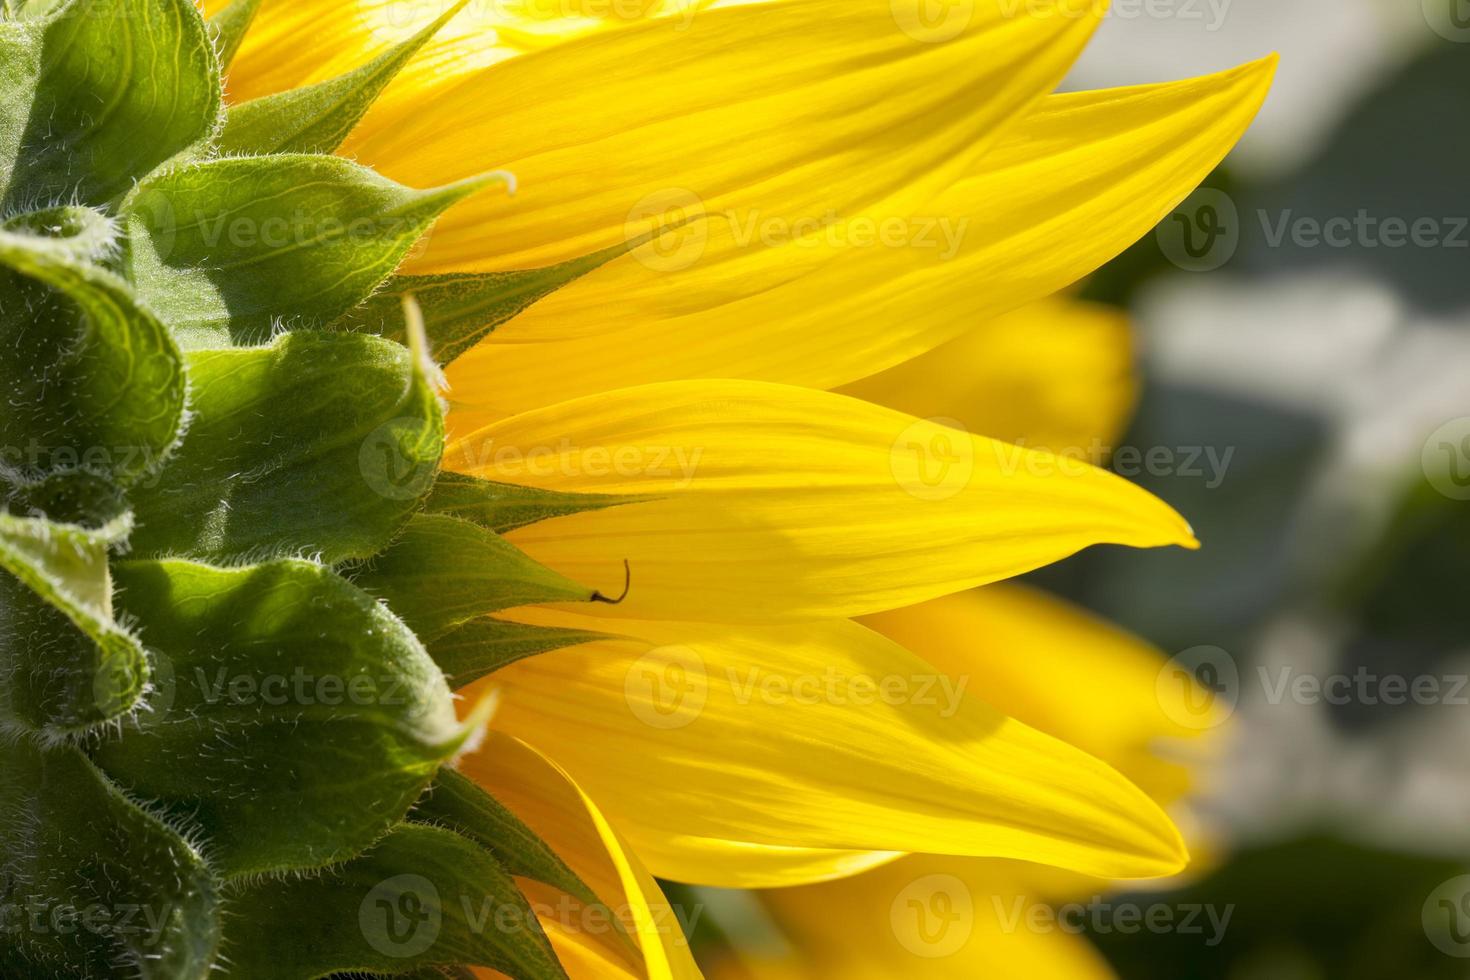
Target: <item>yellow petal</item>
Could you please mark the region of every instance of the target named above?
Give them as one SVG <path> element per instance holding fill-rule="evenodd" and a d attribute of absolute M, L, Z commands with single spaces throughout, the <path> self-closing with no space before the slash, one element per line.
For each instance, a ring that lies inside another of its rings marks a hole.
<path fill-rule="evenodd" d="M 788 956 L 717 963 L 709 973 L 711 980 L 824 980 L 829 977 L 857 980 L 903 977 L 917 980 L 1059 978 L 1067 980 L 1110 980 L 1115 976 L 1099 953 L 1082 937 L 1057 924 L 1045 897 L 1028 886 L 1023 865 L 997 861 L 948 861 L 936 858 L 911 858 L 841 883 L 768 892 L 762 896 L 792 948 Z M 1066 920 L 1066 927 L 1075 927 L 1075 917 Z"/>
<path fill-rule="evenodd" d="M 1158 681 L 1168 662 L 1163 654 L 1140 639 L 1068 603 L 1031 588 L 1007 583 L 865 617 L 863 622 L 951 675 L 985 677 L 985 695 L 995 706 L 1027 724 L 1072 744 L 1112 765 L 1163 804 L 1177 801 L 1188 791 L 1191 780 L 1181 747 L 1204 734 L 1201 725 L 1190 726 L 1184 690 Z"/>
<path fill-rule="evenodd" d="M 455 0 L 265 0 L 230 70 L 229 89 L 233 102 L 260 97 L 345 74 L 413 35 L 451 7 Z M 472 0 L 399 75 L 385 98 L 413 98 L 422 87 L 446 80 L 452 73 L 485 66 L 584 35 L 655 17 L 689 17 L 710 0 L 571 0 L 553 3 L 546 0 Z M 202 0 L 200 6 L 208 17 L 225 8 L 230 0 Z M 683 21 L 671 20 L 671 28 Z"/>
<path fill-rule="evenodd" d="M 1080 452 L 1093 461 L 1102 460 L 1124 430 L 1136 402 L 1138 381 L 1134 368 L 1132 336 L 1128 319 L 1121 311 L 1102 305 L 1053 298 L 996 318 L 923 355 L 838 390 L 916 417 L 940 420 L 986 436 L 1055 452 Z"/>
<path fill-rule="evenodd" d="M 678 918 L 654 881 L 599 810 L 566 772 L 534 749 L 503 734 L 492 733 L 478 753 L 460 760 L 460 769 L 480 783 L 546 841 L 623 923 L 641 950 L 641 961 L 623 946 L 623 936 L 602 915 L 534 882 L 521 882 L 561 961 L 573 978 L 595 980 L 623 976 L 653 980 L 696 980 L 699 976 Z"/>
<path fill-rule="evenodd" d="M 1114 770 L 1070 746 L 1007 718 L 978 699 L 987 681 L 981 674 L 949 678 L 906 650 L 860 625 L 843 620 L 776 627 L 636 622 L 618 623 L 619 639 L 546 654 L 514 665 L 491 677 L 503 696 L 495 725 L 553 756 L 604 810 L 654 872 L 661 877 L 729 887 L 784 885 L 858 870 L 858 851 L 910 851 L 1020 858 L 1112 877 L 1151 877 L 1176 871 L 1184 862 L 1183 844 L 1163 811 Z M 821 868 L 809 852 L 804 867 L 791 863 L 789 849 L 836 849 L 833 864 Z M 522 614 L 542 623 L 590 622 L 573 614 L 527 611 Z M 890 855 L 868 855 L 868 865 L 887 859 Z"/>
<path fill-rule="evenodd" d="M 229 100 L 236 102 L 262 97 L 330 78 L 356 68 L 416 33 L 452 5 L 453 0 L 416 0 L 407 4 L 399 0 L 264 0 L 227 74 Z M 212 16 L 232 3 L 244 0 L 203 0 L 199 4 L 206 16 Z"/>
<path fill-rule="evenodd" d="M 1098 21 L 1101 5 L 1052 0 L 1028 3 L 1022 13 L 1008 0 L 980 0 L 958 36 L 935 44 L 903 29 L 891 0 L 777 0 L 631 24 L 478 69 L 476 49 L 466 49 L 463 64 L 391 87 L 341 151 L 410 186 L 442 183 L 495 166 L 516 172 L 522 190 L 513 200 L 486 194 L 443 216 L 413 270 L 530 269 L 625 242 L 630 224 L 667 211 L 673 198 L 693 195 L 709 213 L 729 208 L 757 209 L 761 217 L 791 220 L 835 211 L 850 214 L 883 202 L 919 204 L 967 172 L 1004 125 L 1052 88 L 1064 75 Z M 712 250 L 703 260 L 714 267 L 721 257 Z"/>
<path fill-rule="evenodd" d="M 658 495 L 658 499 L 545 522 L 508 536 L 529 554 L 575 580 L 617 595 L 622 590 L 624 558 L 632 565 L 632 590 L 623 606 L 599 609 L 628 617 L 739 621 L 842 617 L 902 606 L 1028 571 L 1103 541 L 1134 546 L 1195 545 L 1187 524 L 1167 506 L 1141 489 L 1082 462 L 1009 446 L 838 395 L 785 386 L 733 381 L 672 383 L 611 392 L 510 418 L 455 442 L 446 452 L 445 466 L 495 480 L 561 490 Z"/>
<path fill-rule="evenodd" d="M 742 377 L 830 388 L 857 380 L 923 353 L 1001 313 L 1043 298 L 1084 276 L 1144 235 L 1209 173 L 1241 135 L 1264 97 L 1274 70 L 1274 58 L 1217 75 L 1165 85 L 1049 97 L 938 197 L 906 209 L 853 208 L 840 187 L 828 196 L 821 185 L 806 219 L 824 220 L 829 211 L 845 220 L 810 232 L 801 242 L 761 247 L 765 229 L 790 230 L 778 210 L 707 201 L 696 209 L 720 219 L 686 227 L 668 254 L 642 250 L 553 295 L 500 329 L 449 371 L 456 398 L 467 408 L 499 416 L 563 397 L 647 382 L 696 377 Z M 732 235 L 752 238 L 734 261 L 715 261 Z M 690 268 L 670 269 L 698 253 L 704 253 Z"/>

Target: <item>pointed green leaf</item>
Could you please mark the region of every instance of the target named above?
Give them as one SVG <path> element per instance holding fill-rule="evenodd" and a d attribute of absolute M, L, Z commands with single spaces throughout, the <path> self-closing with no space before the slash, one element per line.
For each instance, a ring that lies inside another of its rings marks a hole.
<path fill-rule="evenodd" d="M 183 420 L 186 383 L 181 358 L 167 330 L 134 296 L 126 282 L 78 257 L 107 246 L 108 224 L 100 215 L 79 207 L 14 219 L 0 233 L 0 349 L 7 351 L 0 372 L 9 407 L 0 420 L 0 475 L 11 483 L 39 480 L 50 473 L 82 470 L 126 485 L 153 471 L 176 440 Z M 28 226 L 56 230 L 55 238 L 10 230 Z"/>
<path fill-rule="evenodd" d="M 263 881 L 231 894 L 231 915 L 226 925 L 225 954 L 240 977 L 310 978 L 347 970 L 398 975 L 434 965 L 476 964 L 497 970 L 514 980 L 564 980 L 565 976 L 534 914 L 508 874 L 477 844 L 448 830 L 406 824 L 394 830 L 367 854 L 317 877 Z M 283 942 L 281 937 L 300 937 L 304 941 Z"/>
<path fill-rule="evenodd" d="M 592 891 L 533 830 L 469 778 L 452 769 L 444 768 L 412 814 L 412 820 L 450 829 L 475 841 L 488 850 L 509 874 L 548 884 L 588 904 L 597 904 L 598 900 Z"/>
<path fill-rule="evenodd" d="M 270 347 L 199 351 L 188 354 L 194 422 L 158 480 L 132 494 L 138 525 L 132 544 L 139 557 L 182 556 L 205 560 L 315 555 L 328 562 L 370 556 L 384 549 L 433 482 L 443 444 L 443 417 L 431 384 L 408 348 L 374 337 L 302 332 L 282 335 Z"/>
<path fill-rule="evenodd" d="M 156 802 L 181 821 L 198 828 L 217 867 L 228 875 L 319 867 L 355 856 L 402 818 L 439 768 L 461 745 L 467 732 L 457 721 L 445 680 L 415 638 L 386 609 L 326 568 L 295 560 L 224 570 L 184 561 L 127 561 L 114 566 L 121 597 L 159 663 L 171 666 L 172 683 L 160 679 L 144 713 L 126 727 L 120 740 L 105 742 L 93 750 L 100 767 L 136 796 Z"/>
<path fill-rule="evenodd" d="M 430 190 L 411 190 L 344 159 L 318 155 L 288 154 L 268 157 L 225 158 L 177 167 L 149 178 L 137 187 L 124 204 L 132 247 L 131 272 L 140 294 L 190 349 L 264 342 L 276 326 L 307 327 L 328 323 L 368 297 L 389 275 L 442 211 L 499 178 L 489 175 Z"/>
<path fill-rule="evenodd" d="M 430 653 L 447 677 L 452 689 L 459 690 L 479 679 L 525 658 L 577 645 L 609 639 L 609 635 L 590 631 L 526 625 L 486 616 L 469 621 L 427 644 Z"/>
<path fill-rule="evenodd" d="M 586 602 L 595 599 L 596 593 L 533 561 L 505 540 L 476 524 L 443 515 L 423 514 L 411 518 L 402 535 L 388 550 L 352 575 L 355 584 L 383 600 L 424 640 L 429 642 L 468 620 L 503 609 L 548 602 Z"/>
<path fill-rule="evenodd" d="M 222 70 L 227 71 L 244 40 L 249 29 L 262 4 L 262 0 L 234 0 L 227 7 L 210 18 L 207 23 L 210 30 L 216 40 L 219 62 Z"/>
<path fill-rule="evenodd" d="M 501 534 L 548 519 L 655 499 L 651 496 L 565 493 L 512 484 L 497 483 L 462 473 L 442 472 L 425 502 L 425 509 L 470 521 Z"/>
<path fill-rule="evenodd" d="M 5 208 L 14 210 L 36 201 L 71 200 L 100 205 L 127 191 L 134 182 L 171 158 L 209 139 L 217 124 L 221 100 L 218 63 L 204 24 L 192 0 L 73 0 L 50 13 L 45 20 L 26 22 L 10 35 L 29 38 L 35 53 L 18 57 L 16 64 L 33 66 L 25 122 L 17 137 L 18 152 L 12 168 L 2 175 Z M 14 90 L 14 83 L 6 83 L 0 90 Z"/>
<path fill-rule="evenodd" d="M 95 532 L 34 518 L 18 518 L 0 511 L 0 728 L 22 728 L 54 735 L 79 731 L 119 717 L 132 708 L 142 695 L 149 677 L 148 662 L 139 643 L 112 618 L 112 585 L 107 562 L 107 545 L 121 535 L 122 527 Z"/>
<path fill-rule="evenodd" d="M 330 153 L 337 149 L 394 77 L 469 0 L 461 0 L 416 35 L 352 72 L 320 83 L 259 98 L 230 108 L 220 142 L 220 152 L 247 154 L 286 153 Z"/>
<path fill-rule="evenodd" d="M 6 977 L 136 977 L 145 980 L 203 980 L 214 975 L 220 932 L 216 884 L 199 856 L 178 834 L 128 800 L 73 747 L 43 749 L 22 740 L 0 752 L 0 907 L 10 911 L 0 932 L 0 965 L 8 965 Z"/>
<path fill-rule="evenodd" d="M 373 333 L 396 339 L 401 338 L 402 322 L 396 311 L 402 295 L 413 295 L 422 307 L 434 359 L 441 364 L 449 364 L 501 326 L 546 296 L 602 266 L 647 240 L 641 238 L 543 269 L 500 273 L 463 273 L 426 276 L 396 276 L 385 283 L 382 289 L 361 306 L 353 309 L 332 325 L 339 329 Z"/>

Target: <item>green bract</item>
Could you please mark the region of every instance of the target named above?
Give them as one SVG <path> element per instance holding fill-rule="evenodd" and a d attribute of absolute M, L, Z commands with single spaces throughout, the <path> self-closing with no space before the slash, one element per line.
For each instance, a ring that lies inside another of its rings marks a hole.
<path fill-rule="evenodd" d="M 225 109 L 220 78 L 260 3 L 240 0 L 206 24 L 191 0 L 6 0 L 0 18 L 0 551 L 0 974 L 7 978 L 204 977 L 457 976 L 473 964 L 536 980 L 565 976 L 513 876 L 540 881 L 590 903 L 597 898 L 526 825 L 450 766 L 477 724 L 457 719 L 451 692 L 517 659 L 594 639 L 595 634 L 518 625 L 492 615 L 517 604 L 602 598 L 518 553 L 500 534 L 546 518 L 627 502 L 622 498 L 553 495 L 439 472 L 445 432 L 437 369 L 528 305 L 622 252 L 620 248 L 552 268 L 493 275 L 396 277 L 397 265 L 447 207 L 507 177 L 500 174 L 431 190 L 404 187 L 330 153 L 449 14 L 409 41 L 339 80 Z"/>

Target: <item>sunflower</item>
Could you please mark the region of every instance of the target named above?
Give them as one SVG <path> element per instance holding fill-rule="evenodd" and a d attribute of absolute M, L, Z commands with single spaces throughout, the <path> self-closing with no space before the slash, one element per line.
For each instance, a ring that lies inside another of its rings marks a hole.
<path fill-rule="evenodd" d="M 1070 660 L 1039 685 L 1007 661 L 1064 643 L 1094 649 L 1072 612 L 1025 592 L 985 587 L 1097 544 L 1197 547 L 1187 523 L 1161 501 L 1065 450 L 1114 436 L 1131 402 L 1126 329 L 1114 315 L 1056 295 L 1144 234 L 1220 162 L 1264 99 L 1273 59 L 1198 79 L 1114 91 L 1051 95 L 1104 13 L 1101 3 L 869 0 L 407 3 L 402 0 L 8 0 L 0 23 L 5 372 L 14 389 L 0 476 L 0 732 L 15 748 L 0 765 L 0 889 L 46 914 L 0 936 L 0 967 L 22 976 L 309 977 L 333 975 L 698 976 L 678 913 L 655 882 L 839 889 L 911 868 L 1038 865 L 1108 880 L 1169 876 L 1188 861 L 1167 806 L 1178 772 L 1149 764 L 1129 714 L 1049 692 L 1086 667 Z M 150 929 L 123 928 L 123 906 L 151 911 Z M 92 930 L 56 927 L 95 911 Z M 992 629 L 1005 644 L 970 648 Z"/>

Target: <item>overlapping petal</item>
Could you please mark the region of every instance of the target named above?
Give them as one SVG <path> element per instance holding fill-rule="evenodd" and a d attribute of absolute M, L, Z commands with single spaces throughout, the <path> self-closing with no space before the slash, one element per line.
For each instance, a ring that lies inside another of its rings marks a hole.
<path fill-rule="evenodd" d="M 1135 406 L 1138 389 L 1130 324 L 1123 312 L 1103 305 L 1053 298 L 995 318 L 916 358 L 842 388 L 838 391 L 918 417 L 939 420 L 985 436 L 1055 452 L 1071 452 L 1099 462 L 1123 431 Z"/>
<path fill-rule="evenodd" d="M 998 707 L 1025 723 L 1089 752 L 1120 770 L 1162 804 L 1180 799 L 1192 786 L 1188 762 L 1209 752 L 1206 736 L 1219 730 L 1196 721 L 1190 705 L 1207 701 L 1205 693 L 1184 687 L 1194 680 L 1171 669 L 1164 654 L 1138 638 L 1066 602 L 1029 587 L 1004 583 L 866 617 L 863 622 L 951 675 L 985 677 L 987 697 Z"/>
<path fill-rule="evenodd" d="M 600 607 L 610 615 L 714 621 L 765 621 L 849 616 L 902 606 L 1028 571 L 1098 543 L 1196 546 L 1186 522 L 1160 500 L 1117 477 L 1078 461 L 984 439 L 843 396 L 788 386 L 732 381 L 672 383 L 615 391 L 516 416 L 461 439 L 446 451 L 445 466 L 495 480 L 560 490 L 652 495 L 657 499 L 549 521 L 512 533 L 511 540 L 535 558 L 574 579 L 616 595 L 621 590 L 624 559 L 633 567 L 633 588 L 621 607 Z"/>
<path fill-rule="evenodd" d="M 627 977 L 642 980 L 697 980 L 699 975 L 678 917 L 648 873 L 590 799 L 562 769 L 529 746 L 503 734 L 491 733 L 477 752 L 461 760 L 460 769 L 477 780 L 544 839 L 605 905 L 604 909 L 590 908 L 534 882 L 520 882 L 558 955 L 574 980 L 605 980 L 610 977 Z M 623 924 L 621 929 L 614 926 L 609 914 Z"/>
<path fill-rule="evenodd" d="M 1099 18 L 1101 5 L 1049 0 L 1018 6 L 1005 0 L 978 0 L 960 33 L 940 44 L 906 31 L 890 0 L 782 0 L 706 10 L 691 19 L 663 18 L 604 31 L 487 67 L 436 73 L 407 98 L 398 84 L 376 105 L 341 151 L 411 186 L 436 185 L 497 166 L 517 173 L 522 190 L 512 201 L 485 194 L 444 216 L 413 271 L 508 270 L 546 265 L 616 245 L 686 200 L 709 212 L 756 208 L 763 218 L 790 221 L 824 213 L 918 206 L 968 171 L 1006 124 L 1054 87 L 1077 57 Z M 711 267 L 727 256 L 712 247 L 701 258 Z"/>
<path fill-rule="evenodd" d="M 1109 767 L 1070 746 L 1008 718 L 981 701 L 988 682 L 982 674 L 948 675 L 876 633 L 846 621 L 770 627 L 622 621 L 616 631 L 627 638 L 550 653 L 517 664 L 490 678 L 504 696 L 496 727 L 523 739 L 558 761 L 608 814 L 655 873 L 667 878 L 734 887 L 786 884 L 844 875 L 894 856 L 851 851 L 910 851 L 1026 859 L 1113 877 L 1147 877 L 1171 873 L 1182 865 L 1185 853 L 1172 824 L 1149 798 Z M 573 614 L 524 613 L 543 622 L 589 621 Z M 810 849 L 837 851 L 827 861 Z"/>
<path fill-rule="evenodd" d="M 247 100 L 318 82 L 351 71 L 427 25 L 453 6 L 456 0 L 264 0 L 252 27 L 228 74 L 232 101 Z M 668 25 L 676 29 L 712 0 L 471 0 L 398 78 L 388 99 L 420 99 L 422 89 L 461 71 L 479 68 L 588 34 L 658 17 L 677 18 Z M 198 0 L 206 15 L 215 15 L 235 0 Z"/>
<path fill-rule="evenodd" d="M 999 861 L 948 862 L 932 858 L 911 858 L 840 883 L 768 892 L 762 897 L 791 946 L 784 952 L 751 955 L 715 964 L 709 975 L 714 980 L 816 980 L 834 977 L 873 980 L 901 977 L 934 980 L 968 977 L 1010 980 L 1038 977 L 1063 977 L 1069 980 L 1111 980 L 1114 974 L 1098 952 L 1075 931 L 1075 921 L 1058 922 L 1045 896 L 1029 885 L 1025 865 Z"/>
<path fill-rule="evenodd" d="M 848 207 L 842 189 L 818 198 L 801 223 L 766 203 L 761 188 L 749 187 L 742 197 L 685 204 L 708 219 L 665 235 L 662 252 L 649 245 L 534 306 L 452 367 L 449 378 L 466 425 L 569 396 L 633 384 L 690 377 L 753 378 L 821 387 L 835 387 L 889 368 L 983 324 L 987 319 L 1063 289 L 1141 238 L 1213 169 L 1246 128 L 1265 96 L 1276 62 L 1272 58 L 1217 75 L 1160 85 L 1050 97 L 1005 132 L 1000 142 L 940 193 L 911 206 Z M 875 173 L 859 167 L 846 171 L 847 182 L 873 179 Z"/>

